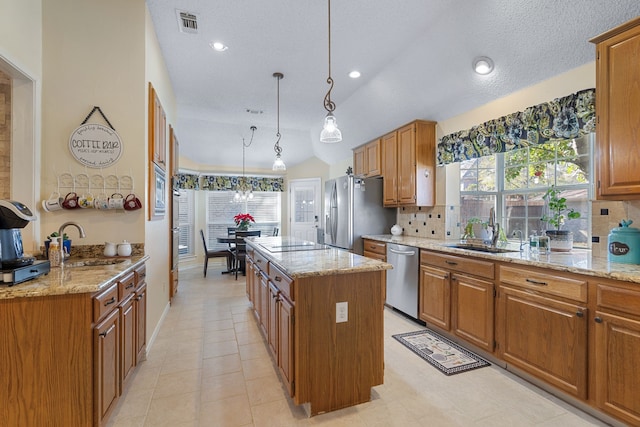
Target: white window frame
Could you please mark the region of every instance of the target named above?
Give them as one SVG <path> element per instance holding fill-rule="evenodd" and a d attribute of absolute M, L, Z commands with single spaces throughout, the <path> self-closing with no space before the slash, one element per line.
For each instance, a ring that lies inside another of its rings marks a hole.
<path fill-rule="evenodd" d="M 179 239 L 180 245 L 188 246 L 186 250 L 179 250 L 179 258 L 194 257 L 196 252 L 195 225 L 195 190 L 189 189 L 179 189 L 179 198 L 179 208 L 177 213 L 178 217 L 178 225 L 180 229 L 180 235 Z M 186 205 L 187 212 L 186 215 L 180 215 L 184 205 Z"/>
<path fill-rule="evenodd" d="M 462 206 L 462 198 L 466 195 L 485 195 L 495 197 L 496 205 L 496 219 L 503 227 L 505 223 L 505 197 L 511 194 L 531 194 L 544 192 L 546 188 L 505 189 L 505 164 L 504 153 L 497 153 L 495 156 L 496 160 L 495 164 L 496 178 L 494 191 L 464 191 L 460 188 L 460 206 Z M 594 192 L 594 157 L 595 135 L 591 134 L 585 137 L 590 138 L 589 157 L 589 169 L 588 182 L 584 184 L 562 185 L 557 185 L 558 190 L 579 189 L 587 189 L 587 201 L 593 200 Z M 587 243 L 586 247 L 591 248 L 591 217 L 591 203 L 587 203 Z M 525 226 L 523 232 L 525 237 L 533 232 L 528 229 L 529 219 L 530 219 L 528 210 L 523 218 Z M 506 238 L 515 238 L 508 234 L 509 230 L 507 230 Z M 460 224 L 463 229 L 466 224 L 466 222 Z M 458 179 L 460 179 L 460 173 L 458 173 Z"/>
<path fill-rule="evenodd" d="M 281 221 L 282 217 L 281 210 L 282 192 L 253 192 L 253 200 L 241 200 L 237 203 L 234 199 L 235 191 L 207 191 L 205 201 L 205 236 L 208 247 L 217 245 L 216 236 L 227 235 L 227 228 L 236 227 L 233 221 L 233 216 L 239 213 L 249 213 L 256 219 L 256 223 L 252 223 L 251 230 L 261 230 L 263 236 L 268 236 L 272 234 L 275 227 L 281 229 Z M 266 221 L 261 218 L 262 215 L 258 214 L 249 207 L 251 203 L 255 203 L 260 197 L 264 197 L 271 194 L 275 199 L 272 205 L 275 209 L 273 217 Z M 229 208 L 225 208 L 226 213 L 214 212 L 211 211 L 211 199 L 215 197 L 216 204 L 228 204 Z"/>

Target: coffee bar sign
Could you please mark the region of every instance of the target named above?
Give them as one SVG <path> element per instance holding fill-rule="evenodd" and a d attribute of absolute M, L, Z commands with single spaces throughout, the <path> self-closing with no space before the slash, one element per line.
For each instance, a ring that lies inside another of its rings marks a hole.
<path fill-rule="evenodd" d="M 69 141 L 69 148 L 75 159 L 87 167 L 96 168 L 102 168 L 110 166 L 116 163 L 122 155 L 123 146 L 120 137 L 114 129 L 99 124 L 91 123 L 87 123 L 82 125 L 74 130 L 71 135 Z"/>

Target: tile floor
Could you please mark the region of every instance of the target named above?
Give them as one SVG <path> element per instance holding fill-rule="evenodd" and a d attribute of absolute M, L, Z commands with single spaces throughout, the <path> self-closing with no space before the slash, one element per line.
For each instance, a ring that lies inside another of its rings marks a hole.
<path fill-rule="evenodd" d="M 559 426 L 563 427 L 600 425 L 604 424 L 500 368 L 492 366 L 448 377 L 426 363 L 392 338 L 392 334 L 417 330 L 421 327 L 389 310 L 385 312 L 385 383 L 373 389 L 371 402 L 310 418 L 287 398 L 245 295 L 244 279 L 219 274 L 225 267 L 212 262 L 206 278 L 202 278 L 202 267 L 180 270 L 180 289 L 148 354 L 147 360 L 140 365 L 110 419 L 109 426 L 213 426 L 217 427 L 254 426 L 403 426 Z"/>

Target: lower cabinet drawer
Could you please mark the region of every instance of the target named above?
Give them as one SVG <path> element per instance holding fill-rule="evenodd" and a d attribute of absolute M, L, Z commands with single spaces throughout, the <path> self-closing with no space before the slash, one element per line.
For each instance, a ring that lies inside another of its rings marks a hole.
<path fill-rule="evenodd" d="M 587 282 L 583 280 L 579 280 L 548 273 L 548 270 L 543 271 L 535 269 L 522 268 L 522 267 L 517 268 L 506 266 L 500 266 L 499 270 L 500 278 L 500 282 L 512 285 L 546 294 L 563 297 L 584 303 L 587 301 Z"/>
<path fill-rule="evenodd" d="M 363 243 L 364 251 L 365 252 L 373 253 L 385 256 L 386 254 L 386 243 L 380 242 L 375 241 L 367 239 L 363 239 Z M 369 257 L 376 258 L 371 256 Z"/>
<path fill-rule="evenodd" d="M 420 263 L 450 270 L 469 274 L 488 279 L 494 279 L 495 275 L 495 268 L 493 262 L 485 261 L 452 255 L 422 250 L 420 252 Z"/>
<path fill-rule="evenodd" d="M 116 282 L 108 288 L 108 289 L 97 295 L 93 297 L 93 321 L 97 322 L 101 319 L 107 314 L 116 308 L 119 302 L 118 293 L 118 287 Z"/>
<path fill-rule="evenodd" d="M 269 278 L 286 297 L 292 301 L 295 301 L 294 283 L 292 279 L 284 273 L 277 267 L 273 263 L 269 263 L 268 268 L 268 274 Z"/>

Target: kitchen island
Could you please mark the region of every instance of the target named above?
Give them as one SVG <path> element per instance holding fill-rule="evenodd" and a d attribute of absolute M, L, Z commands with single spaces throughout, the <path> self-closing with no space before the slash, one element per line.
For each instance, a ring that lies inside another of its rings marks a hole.
<path fill-rule="evenodd" d="M 285 236 L 247 239 L 247 294 L 254 308 L 257 320 L 264 334 L 284 384 L 296 405 L 302 404 L 309 415 L 315 415 L 370 401 L 372 387 L 383 383 L 384 356 L 383 317 L 385 294 L 386 270 L 392 268 L 389 264 L 350 253 L 346 251 Z"/>

